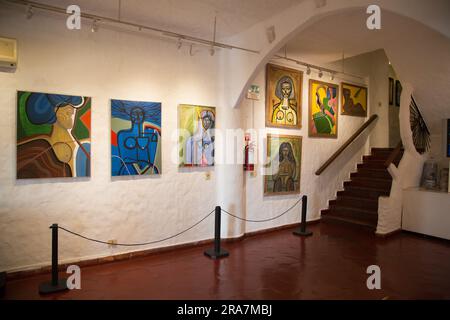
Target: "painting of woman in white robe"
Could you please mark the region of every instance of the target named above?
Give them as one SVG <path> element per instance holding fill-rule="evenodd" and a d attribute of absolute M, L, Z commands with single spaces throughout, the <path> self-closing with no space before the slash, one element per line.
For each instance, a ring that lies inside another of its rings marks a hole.
<path fill-rule="evenodd" d="M 179 105 L 179 160 L 180 166 L 185 167 L 202 166 L 200 167 L 213 166 L 214 164 L 214 143 L 215 137 L 214 133 L 215 123 L 215 108 L 211 107 L 188 105 Z"/>

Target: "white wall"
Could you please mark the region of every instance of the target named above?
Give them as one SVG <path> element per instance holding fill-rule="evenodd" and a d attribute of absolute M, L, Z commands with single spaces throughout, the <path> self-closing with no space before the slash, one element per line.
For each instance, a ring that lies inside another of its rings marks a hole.
<path fill-rule="evenodd" d="M 367 76 L 369 77 L 370 89 L 368 94 L 368 98 L 370 106 L 368 115 L 378 114 L 379 119 L 370 136 L 370 147 L 389 147 L 389 96 L 388 92 L 389 76 L 389 61 L 382 49 L 371 52 L 345 59 L 344 64 L 345 72 Z M 329 66 L 341 71 L 342 65 L 342 61 L 338 61 Z"/>
<path fill-rule="evenodd" d="M 326 76 L 320 80 L 314 72 L 309 77 L 304 71 L 303 76 L 302 115 L 302 126 L 300 130 L 290 129 L 267 128 L 267 133 L 294 135 L 302 136 L 302 151 L 300 195 L 264 196 L 264 180 L 261 172 L 262 166 L 260 161 L 256 167 L 257 177 L 251 176 L 249 172 L 245 174 L 246 184 L 245 192 L 246 196 L 246 217 L 250 219 L 262 219 L 274 217 L 292 206 L 305 193 L 308 197 L 307 221 L 320 219 L 320 211 L 328 207 L 328 200 L 335 199 L 337 190 L 343 190 L 343 181 L 349 180 L 350 173 L 356 171 L 356 164 L 362 160 L 362 155 L 368 153 L 368 142 L 367 133 L 358 138 L 322 175 L 316 177 L 315 172 L 367 119 L 359 117 L 343 116 L 339 114 L 338 123 L 338 139 L 308 138 L 308 102 L 309 78 L 337 84 L 344 80 L 346 82 L 351 81 L 364 85 L 360 79 L 346 79 L 336 78 L 332 81 Z M 265 126 L 265 69 L 260 71 L 253 83 L 260 86 L 261 92 L 261 99 L 254 102 L 254 121 L 256 130 L 262 130 Z M 289 213 L 274 222 L 256 223 L 248 223 L 245 231 L 254 231 L 275 225 L 283 225 L 300 221 L 301 204 Z M 246 121 L 246 128 L 251 128 L 252 116 L 252 100 L 244 99 L 240 106 L 243 113 L 243 117 Z M 260 160 L 265 159 L 260 155 L 266 152 L 265 141 L 257 140 L 257 146 Z M 305 71 L 297 65 L 273 59 L 273 63 Z M 339 99 L 339 108 L 341 105 L 341 99 Z"/>
<path fill-rule="evenodd" d="M 171 235 L 191 225 L 212 210 L 216 204 L 216 177 L 212 168 L 211 180 L 206 180 L 204 171 L 178 171 L 178 166 L 171 161 L 171 151 L 177 139 L 172 136 L 177 126 L 177 106 L 180 102 L 217 106 L 218 128 L 226 108 L 217 104 L 217 57 L 211 57 L 205 49 L 191 57 L 185 47 L 178 51 L 173 43 L 101 28 L 98 33 L 91 33 L 89 24 L 80 31 L 70 31 L 65 28 L 65 20 L 37 13 L 28 21 L 22 11 L 8 11 L 3 8 L 0 12 L 0 36 L 18 38 L 19 67 L 15 73 L 0 73 L 0 105 L 3 113 L 0 119 L 1 148 L 0 163 L 0 270 L 25 269 L 50 264 L 50 224 L 55 223 L 94 238 L 105 240 L 116 239 L 120 242 L 139 242 L 155 240 Z M 56 179 L 16 180 L 16 90 L 84 95 L 92 97 L 91 164 L 91 178 L 79 179 Z M 110 102 L 111 98 L 162 102 L 162 116 L 163 174 L 158 177 L 111 179 L 110 150 Z M 109 255 L 142 248 L 113 248 L 89 242 L 61 232 L 60 239 L 60 261 L 76 260 Z M 212 238 L 212 217 L 185 235 L 159 245 L 164 246 Z"/>
<path fill-rule="evenodd" d="M 239 108 L 233 109 L 224 103 L 229 95 L 224 73 L 231 72 L 223 62 L 229 56 L 220 52 L 212 58 L 206 49 L 190 56 L 186 46 L 177 52 L 176 43 L 102 28 L 96 33 L 91 33 L 88 26 L 81 31 L 69 31 L 64 27 L 65 21 L 52 16 L 37 14 L 28 21 L 20 11 L 0 11 L 0 35 L 19 39 L 19 66 L 15 73 L 0 73 L 0 104 L 3 114 L 0 120 L 1 147 L 0 194 L 0 270 L 12 271 L 39 267 L 50 263 L 50 224 L 55 223 L 94 238 L 105 240 L 116 239 L 120 242 L 145 242 L 172 235 L 196 222 L 213 209 L 215 205 L 220 205 L 238 215 L 256 219 L 272 217 L 296 202 L 298 196 L 263 197 L 263 178 L 259 172 L 255 178 L 242 173 L 242 165 L 219 165 L 211 169 L 211 180 L 206 180 L 205 170 L 180 170 L 171 159 L 172 147 L 176 147 L 177 106 L 180 102 L 217 106 L 217 128 L 248 128 L 249 102 L 245 99 Z M 16 90 L 86 95 L 92 97 L 91 164 L 91 178 L 68 179 L 15 180 L 16 130 Z M 110 178 L 110 102 L 112 98 L 134 100 L 157 101 L 162 103 L 162 143 L 163 173 L 160 177 Z M 303 128 L 299 130 L 276 130 L 272 128 L 267 131 L 303 135 L 301 193 L 309 195 L 308 220 L 317 219 L 352 171 L 367 149 L 367 136 L 363 136 L 319 177 L 313 175 L 319 166 L 364 122 L 363 118 L 339 116 L 338 139 L 307 138 L 308 78 L 304 73 L 303 94 Z M 158 245 L 135 248 L 113 248 L 79 239 L 62 232 L 60 236 L 60 262 L 76 261 L 132 251 L 209 239 L 213 237 L 213 221 L 212 217 L 188 233 Z M 270 223 L 246 225 L 225 217 L 223 222 L 223 237 L 233 237 L 247 232 L 299 221 L 300 208 L 280 219 Z M 264 100 L 255 103 L 255 128 L 264 128 Z M 262 87 L 261 97 L 265 96 L 264 70 L 254 82 Z M 216 156 L 221 157 L 226 153 L 224 149 L 219 149 Z"/>

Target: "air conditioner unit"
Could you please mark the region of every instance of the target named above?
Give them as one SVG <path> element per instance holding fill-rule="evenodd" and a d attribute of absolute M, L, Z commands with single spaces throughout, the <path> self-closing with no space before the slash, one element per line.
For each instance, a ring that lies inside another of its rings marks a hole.
<path fill-rule="evenodd" d="M 17 64 L 17 39 L 5 38 L 0 37 L 0 71 L 12 72 L 16 70 Z"/>

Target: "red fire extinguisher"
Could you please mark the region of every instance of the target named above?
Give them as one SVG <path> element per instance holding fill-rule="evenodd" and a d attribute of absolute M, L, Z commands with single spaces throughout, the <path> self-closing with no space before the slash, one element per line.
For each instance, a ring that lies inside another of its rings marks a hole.
<path fill-rule="evenodd" d="M 254 148 L 252 143 L 251 142 L 251 138 L 250 134 L 247 133 L 245 136 L 245 141 L 244 160 L 244 171 L 254 171 Z"/>

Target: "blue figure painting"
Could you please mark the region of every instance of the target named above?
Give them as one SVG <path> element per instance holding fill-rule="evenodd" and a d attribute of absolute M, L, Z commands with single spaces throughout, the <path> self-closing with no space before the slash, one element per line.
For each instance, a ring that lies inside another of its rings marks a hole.
<path fill-rule="evenodd" d="M 111 154 L 112 176 L 141 175 L 161 174 L 161 103 L 119 100 L 111 100 Z"/>

